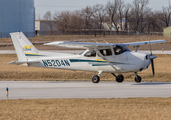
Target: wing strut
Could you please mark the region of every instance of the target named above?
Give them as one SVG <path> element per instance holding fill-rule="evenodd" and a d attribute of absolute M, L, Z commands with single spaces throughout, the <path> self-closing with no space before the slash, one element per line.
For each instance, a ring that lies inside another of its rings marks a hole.
<path fill-rule="evenodd" d="M 134 51 L 137 52 L 139 50 L 140 46 L 141 45 L 136 45 L 137 49 Z"/>
<path fill-rule="evenodd" d="M 102 55 L 97 49 L 98 48 L 94 48 L 94 49 L 98 54 L 98 56 L 99 54 L 101 58 L 102 57 L 105 61 L 106 59 L 106 61 L 111 67 L 117 71 L 118 71 L 117 68 L 112 65 L 105 56 Z"/>

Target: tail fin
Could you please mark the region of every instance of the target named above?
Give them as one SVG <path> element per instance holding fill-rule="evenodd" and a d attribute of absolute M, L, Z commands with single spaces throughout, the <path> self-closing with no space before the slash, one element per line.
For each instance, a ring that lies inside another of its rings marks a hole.
<path fill-rule="evenodd" d="M 18 61 L 27 61 L 27 57 L 26 56 L 30 54 L 38 54 L 39 51 L 34 47 L 34 46 L 27 38 L 22 32 L 17 32 L 15 33 L 10 33 L 15 49 L 18 57 Z"/>

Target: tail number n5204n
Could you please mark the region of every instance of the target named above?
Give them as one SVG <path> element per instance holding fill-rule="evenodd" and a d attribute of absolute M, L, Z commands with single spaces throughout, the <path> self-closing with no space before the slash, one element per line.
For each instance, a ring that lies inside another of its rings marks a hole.
<path fill-rule="evenodd" d="M 42 61 L 44 65 L 44 66 L 48 67 L 49 66 L 57 67 L 57 66 L 61 67 L 59 66 L 70 66 L 70 64 L 68 60 L 42 60 Z"/>

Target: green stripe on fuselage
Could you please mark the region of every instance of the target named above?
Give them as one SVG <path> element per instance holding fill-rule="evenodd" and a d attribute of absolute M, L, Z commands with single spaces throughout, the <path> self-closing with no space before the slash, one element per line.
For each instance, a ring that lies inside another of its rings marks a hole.
<path fill-rule="evenodd" d="M 108 63 L 106 61 L 98 61 L 98 60 L 70 59 L 70 62 L 88 62 L 89 64 L 92 64 L 92 66 L 105 66 L 105 65 L 108 65 Z M 121 63 L 121 62 L 110 62 L 111 64 L 116 65 L 116 64 L 127 64 L 127 63 Z M 104 64 L 98 64 L 98 63 L 104 63 Z M 105 64 L 106 63 L 106 64 Z"/>

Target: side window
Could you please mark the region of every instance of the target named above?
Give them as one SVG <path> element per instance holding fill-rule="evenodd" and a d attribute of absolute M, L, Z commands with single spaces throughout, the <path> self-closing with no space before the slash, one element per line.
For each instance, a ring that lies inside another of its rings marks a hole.
<path fill-rule="evenodd" d="M 104 56 L 108 56 L 112 55 L 112 53 L 111 49 L 103 49 L 105 50 L 100 50 L 100 53 Z"/>
<path fill-rule="evenodd" d="M 89 51 L 84 54 L 85 57 L 96 57 L 96 53 L 93 49 L 93 51 Z"/>
<path fill-rule="evenodd" d="M 114 47 L 113 49 L 116 56 L 117 55 L 118 55 L 122 53 L 121 50 L 121 48 Z"/>

